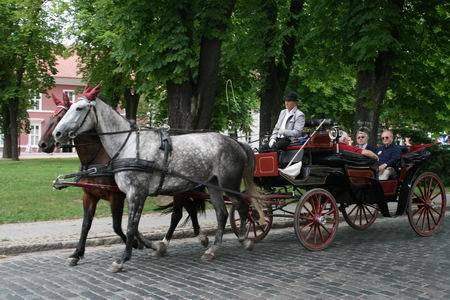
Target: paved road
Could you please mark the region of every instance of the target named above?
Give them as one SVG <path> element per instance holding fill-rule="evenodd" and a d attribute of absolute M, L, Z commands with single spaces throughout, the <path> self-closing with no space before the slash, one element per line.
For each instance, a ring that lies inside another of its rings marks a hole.
<path fill-rule="evenodd" d="M 0 259 L 0 299 L 35 299 L 50 298 L 97 299 L 251 299 L 319 299 L 340 298 L 379 299 L 393 298 L 398 299 L 429 299 L 450 298 L 450 216 L 446 219 L 447 226 L 435 236 L 421 239 L 411 230 L 405 217 L 390 219 L 379 219 L 367 232 L 357 232 L 342 223 L 334 242 L 327 250 L 320 252 L 309 252 L 300 246 L 291 228 L 275 230 L 251 252 L 243 250 L 232 235 L 226 235 L 223 250 L 214 262 L 205 263 L 200 260 L 203 249 L 193 238 L 173 241 L 168 256 L 162 258 L 151 255 L 148 250 L 136 251 L 132 261 L 127 264 L 125 273 L 113 274 L 108 269 L 111 263 L 122 251 L 123 245 L 95 247 L 88 248 L 85 259 L 76 267 L 64 266 L 65 259 L 69 254 L 70 250 L 61 250 L 28 254 Z"/>

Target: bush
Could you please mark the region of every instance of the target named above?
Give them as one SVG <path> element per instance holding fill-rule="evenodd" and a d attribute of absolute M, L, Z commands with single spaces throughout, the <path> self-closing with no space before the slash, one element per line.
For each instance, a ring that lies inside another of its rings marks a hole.
<path fill-rule="evenodd" d="M 437 174 L 442 180 L 446 186 L 450 186 L 450 146 L 446 145 L 434 145 L 430 150 L 432 154 L 428 164 L 423 167 L 427 171 L 431 171 Z"/>

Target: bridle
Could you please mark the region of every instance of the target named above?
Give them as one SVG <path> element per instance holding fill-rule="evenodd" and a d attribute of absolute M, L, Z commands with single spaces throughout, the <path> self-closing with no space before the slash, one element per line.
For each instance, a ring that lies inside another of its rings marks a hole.
<path fill-rule="evenodd" d="M 74 131 L 69 134 L 69 138 L 73 139 L 74 138 L 78 135 L 78 131 L 81 129 L 84 124 L 88 116 L 91 111 L 92 108 L 95 116 L 95 127 L 96 127 L 98 123 L 98 119 L 97 112 L 95 107 L 96 103 L 94 99 L 94 101 L 90 101 L 87 99 L 83 99 L 89 102 L 89 107 L 85 114 L 81 123 L 77 130 Z"/>

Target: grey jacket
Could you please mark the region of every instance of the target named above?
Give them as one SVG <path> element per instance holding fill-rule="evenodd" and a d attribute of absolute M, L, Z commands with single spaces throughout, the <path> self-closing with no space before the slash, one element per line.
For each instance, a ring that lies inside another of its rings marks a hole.
<path fill-rule="evenodd" d="M 305 122 L 305 116 L 303 112 L 302 113 L 297 107 L 293 116 L 289 117 L 288 122 L 287 120 L 285 131 L 283 135 L 290 138 L 291 142 L 296 142 L 301 135 Z M 278 134 L 278 130 L 279 130 L 281 126 L 285 116 L 288 113 L 286 108 L 280 112 L 280 114 L 271 136 L 271 139 L 276 139 Z"/>

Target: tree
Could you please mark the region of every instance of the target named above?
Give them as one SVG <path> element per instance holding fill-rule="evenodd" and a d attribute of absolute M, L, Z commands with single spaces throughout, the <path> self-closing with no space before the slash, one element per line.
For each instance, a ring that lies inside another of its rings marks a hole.
<path fill-rule="evenodd" d="M 265 28 L 265 32 L 263 36 L 265 55 L 263 64 L 260 68 L 262 84 L 261 93 L 260 118 L 260 135 L 261 137 L 271 130 L 276 123 L 283 94 L 288 83 L 289 77 L 297 42 L 297 34 L 300 14 L 303 8 L 303 1 L 297 0 L 291 0 L 287 7 L 287 13 L 282 14 L 280 10 L 282 2 L 270 0 L 262 2 L 263 11 L 269 23 Z M 283 29 L 280 34 L 276 31 L 279 26 Z"/>
<path fill-rule="evenodd" d="M 60 36 L 59 23 L 51 18 L 53 17 L 47 12 L 51 10 L 51 6 L 43 1 L 21 0 L 23 1 L 12 0 L 0 3 L 2 13 L 1 22 L 1 32 L 3 40 L 0 50 L 2 65 L 0 92 L 2 109 L 3 131 L 11 134 L 5 134 L 5 147 L 10 146 L 10 152 L 4 149 L 4 155 L 10 154 L 12 159 L 17 160 L 19 155 L 18 144 L 18 137 L 20 132 L 21 120 L 26 119 L 26 109 L 30 104 L 27 99 L 38 90 L 45 90 L 53 86 L 53 79 L 51 75 L 56 73 L 55 65 L 56 55 L 62 52 L 62 45 L 58 43 Z"/>
<path fill-rule="evenodd" d="M 113 3 L 103 0 L 97 0 L 88 4 L 83 1 L 74 1 L 76 27 L 74 31 L 77 37 L 77 50 L 82 57 L 91 81 L 95 74 L 102 74 L 104 83 L 114 74 L 126 85 L 130 86 L 145 98 L 153 95 L 156 87 L 164 85 L 167 94 L 168 120 L 171 127 L 197 129 L 210 127 L 217 86 L 222 39 L 226 31 L 235 2 L 231 1 L 155 1 L 151 3 L 139 1 L 117 1 Z M 107 72 L 95 72 L 96 64 L 105 63 Z"/>

